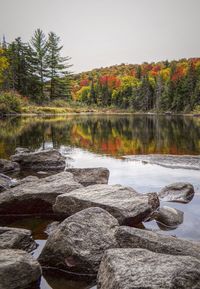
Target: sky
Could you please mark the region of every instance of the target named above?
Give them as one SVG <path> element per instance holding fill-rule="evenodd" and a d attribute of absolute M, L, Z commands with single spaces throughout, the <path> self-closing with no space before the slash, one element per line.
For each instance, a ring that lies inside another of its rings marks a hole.
<path fill-rule="evenodd" d="M 53 31 L 60 36 L 63 47 L 63 56 L 71 56 L 72 72 L 78 72 L 85 71 L 100 67 L 104 67 L 117 64 L 126 63 L 139 64 L 145 62 L 154 62 L 167 59 L 170 60 L 183 58 L 196 57 L 200 57 L 200 0 L 0 0 L 0 39 L 4 33 L 8 42 L 12 41 L 16 37 L 20 36 L 24 42 L 29 41 L 35 29 L 40 28 L 46 33 Z"/>

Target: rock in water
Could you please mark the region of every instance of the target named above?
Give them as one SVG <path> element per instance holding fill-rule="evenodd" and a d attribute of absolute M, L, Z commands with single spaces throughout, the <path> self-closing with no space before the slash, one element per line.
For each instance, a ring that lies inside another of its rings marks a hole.
<path fill-rule="evenodd" d="M 109 175 L 109 171 L 107 168 L 103 168 L 99 167 L 100 168 L 70 168 L 65 170 L 73 174 L 75 180 L 80 183 L 84 186 L 88 186 L 98 184 L 106 184 L 108 183 Z"/>
<path fill-rule="evenodd" d="M 200 261 L 195 258 L 187 256 L 174 256 L 154 253 L 143 249 L 111 249 L 106 251 L 102 260 L 98 274 L 97 288 L 100 289 L 163 289 L 196 289 L 200 288 Z"/>
<path fill-rule="evenodd" d="M 120 224 L 128 223 L 137 224 L 143 221 L 149 217 L 159 206 L 159 200 L 156 193 L 146 194 L 147 195 L 140 194 L 136 192 L 131 188 L 124 187 L 120 185 L 95 185 L 84 188 L 79 189 L 67 194 L 57 197 L 56 202 L 53 208 L 55 212 L 61 213 L 65 213 L 71 215 L 77 212 L 90 207 L 100 207 L 108 211 L 112 215 L 117 218 Z"/>
<path fill-rule="evenodd" d="M 0 159 L 0 173 L 11 173 L 16 172 L 20 170 L 20 167 L 18 163 L 17 162 L 13 162 L 8 160 L 2 159 Z"/>
<path fill-rule="evenodd" d="M 158 211 L 153 214 L 154 219 L 157 221 L 158 225 L 160 224 L 165 226 L 168 227 L 170 228 L 168 229 L 174 229 L 178 227 L 178 225 L 182 224 L 183 222 L 183 220 L 184 212 L 181 211 L 171 207 L 163 206 L 162 208 L 158 209 Z"/>
<path fill-rule="evenodd" d="M 0 249 L 20 249 L 30 252 L 37 248 L 37 245 L 33 239 L 32 240 L 31 232 L 30 230 L 22 229 L 7 227 L 0 227 Z"/>
<path fill-rule="evenodd" d="M 60 171 L 64 170 L 65 166 L 65 158 L 59 151 L 55 150 L 43 150 L 45 151 L 41 151 L 26 153 L 19 153 L 15 155 L 11 156 L 11 160 L 15 162 L 19 163 L 21 169 L 42 170 L 56 171 Z"/>
<path fill-rule="evenodd" d="M 44 214 L 53 213 L 52 206 L 55 202 L 56 198 L 59 194 L 66 193 L 71 191 L 82 187 L 82 185 L 74 181 L 72 174 L 67 172 L 64 172 L 41 179 L 36 179 L 36 181 L 25 182 L 19 185 L 0 194 L 0 215 L 19 214 Z"/>
<path fill-rule="evenodd" d="M 140 248 L 147 249 L 154 252 L 166 254 L 177 255 L 185 255 L 195 257 L 200 260 L 200 242 L 181 239 L 174 237 L 161 234 L 151 231 L 138 229 L 125 226 L 122 226 L 117 229 L 116 234 L 116 238 L 120 247 L 123 248 Z"/>
<path fill-rule="evenodd" d="M 59 225 L 55 231 L 51 233 L 39 258 L 40 263 L 45 266 L 55 267 L 74 272 L 92 274 L 97 272 L 103 254 L 106 249 L 118 247 L 115 237 L 115 231 L 119 224 L 117 220 L 106 211 L 100 208 L 92 208 L 86 209 L 67 218 Z"/>
<path fill-rule="evenodd" d="M 0 173 L 0 193 L 10 188 L 11 187 L 15 186 L 17 183 L 17 181 L 5 175 Z"/>
<path fill-rule="evenodd" d="M 164 201 L 172 202 L 176 202 L 187 203 L 191 201 L 194 195 L 194 188 L 191 184 L 187 183 L 183 183 L 179 182 L 181 183 L 174 183 L 167 186 L 162 189 L 158 194 L 160 198 Z"/>
<path fill-rule="evenodd" d="M 38 262 L 30 255 L 24 251 L 18 250 L 5 249 L 0 251 L 0 289 L 27 289 L 31 284 L 35 284 L 30 288 L 38 288 L 39 286 L 34 283 L 38 283 L 41 275 L 41 268 Z"/>
<path fill-rule="evenodd" d="M 24 153 L 29 153 L 30 151 L 30 149 L 21 147 L 16 147 L 15 152 L 15 154 Z"/>

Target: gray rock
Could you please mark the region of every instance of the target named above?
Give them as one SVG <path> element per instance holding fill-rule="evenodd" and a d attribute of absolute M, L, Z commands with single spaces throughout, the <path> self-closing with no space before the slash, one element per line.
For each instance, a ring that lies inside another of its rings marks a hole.
<path fill-rule="evenodd" d="M 55 221 L 53 222 L 47 226 L 44 232 L 48 235 L 52 234 L 58 227 L 60 223 L 57 221 Z"/>
<path fill-rule="evenodd" d="M 143 249 L 111 249 L 106 251 L 102 260 L 98 274 L 98 289 L 172 289 L 200 289 L 200 261 L 195 258 L 188 256 L 174 256 L 154 253 Z"/>
<path fill-rule="evenodd" d="M 40 179 L 36 181 L 25 182 L 19 185 L 0 194 L 0 214 L 8 215 L 11 214 L 38 214 L 52 213 L 52 206 L 55 202 L 56 198 L 59 194 L 66 193 L 71 191 L 82 187 L 82 185 L 74 181 L 73 175 L 67 172 L 64 172 Z"/>
<path fill-rule="evenodd" d="M 121 226 L 116 232 L 116 238 L 118 242 L 120 247 L 125 248 L 140 248 L 147 249 L 154 252 L 166 254 L 177 255 L 185 255 L 195 257 L 200 260 L 200 242 L 181 239 L 174 237 L 161 234 L 151 231 L 138 229 L 125 226 Z"/>
<path fill-rule="evenodd" d="M 164 167 L 175 168 L 187 169 L 200 170 L 200 156 L 177 155 L 176 155 L 149 154 L 147 155 L 138 155 L 128 156 L 124 156 L 127 160 L 134 161 L 140 161 L 144 163 L 154 164 L 159 165 Z"/>
<path fill-rule="evenodd" d="M 162 189 L 159 193 L 159 198 L 160 198 L 164 201 L 172 202 L 176 202 L 187 203 L 191 201 L 194 195 L 194 188 L 191 184 L 187 183 L 183 183 L 179 182 L 181 183 L 174 183 L 167 186 Z"/>
<path fill-rule="evenodd" d="M 36 285 L 30 288 L 38 288 L 35 283 L 39 283 L 39 281 L 41 274 L 41 268 L 38 262 L 34 260 L 32 256 L 25 252 L 26 251 L 18 250 L 5 249 L 0 251 L 0 289 L 28 289 L 29 285 L 34 283 Z"/>
<path fill-rule="evenodd" d="M 163 206 L 163 207 L 158 209 L 153 215 L 153 218 L 157 221 L 158 225 L 163 225 L 167 227 L 169 227 L 169 229 L 174 229 L 178 227 L 178 225 L 182 224 L 183 222 L 184 212 L 181 211 L 171 207 Z"/>
<path fill-rule="evenodd" d="M 64 157 L 59 151 L 55 150 L 43 150 L 45 151 L 41 151 L 26 153 L 21 153 L 11 156 L 11 160 L 20 164 L 21 169 L 41 170 L 60 171 L 64 170 L 65 166 L 65 159 Z"/>
<path fill-rule="evenodd" d="M 115 235 L 115 231 L 119 224 L 116 219 L 103 209 L 94 207 L 82 211 L 71 216 L 63 221 L 53 233 L 49 236 L 44 248 L 39 258 L 40 263 L 45 266 L 55 267 L 74 272 L 91 274 L 95 274 L 97 271 L 103 254 L 106 249 L 116 247 L 117 245 L 114 235 Z"/>
<path fill-rule="evenodd" d="M 9 173 L 16 172 L 20 170 L 20 167 L 18 163 L 11 161 L 3 159 L 0 159 L 0 173 Z"/>
<path fill-rule="evenodd" d="M 15 154 L 24 153 L 29 153 L 30 151 L 31 150 L 27 148 L 17 147 L 15 150 Z"/>
<path fill-rule="evenodd" d="M 109 175 L 109 170 L 106 168 L 98 167 L 100 168 L 70 168 L 65 170 L 73 174 L 75 180 L 80 183 L 84 186 L 86 186 L 98 184 L 106 184 L 108 183 Z"/>
<path fill-rule="evenodd" d="M 10 188 L 11 187 L 15 186 L 17 183 L 17 181 L 5 175 L 0 173 L 0 192 L 2 192 Z"/>
<path fill-rule="evenodd" d="M 68 194 L 64 194 L 57 197 L 56 202 L 53 208 L 55 212 L 61 213 L 65 213 L 71 215 L 77 212 L 90 207 L 100 207 L 108 211 L 112 215 L 117 218 L 120 224 L 126 223 L 137 224 L 143 221 L 149 217 L 159 206 L 159 200 L 156 193 L 146 194 L 147 195 L 140 194 L 136 192 L 131 188 L 124 187 L 120 185 L 95 185 L 76 190 Z"/>
<path fill-rule="evenodd" d="M 30 252 L 37 248 L 37 245 L 33 239 L 32 240 L 31 231 L 29 230 L 15 228 L 5 227 L 0 227 L 0 249 L 20 249 Z"/>

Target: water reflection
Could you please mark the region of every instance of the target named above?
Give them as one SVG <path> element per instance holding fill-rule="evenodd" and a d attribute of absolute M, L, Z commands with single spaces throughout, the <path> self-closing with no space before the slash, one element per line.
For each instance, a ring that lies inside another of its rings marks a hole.
<path fill-rule="evenodd" d="M 146 115 L 108 115 L 104 116 L 100 115 L 73 115 L 69 116 L 61 116 L 52 118 L 32 117 L 17 117 L 0 120 L 0 158 L 7 158 L 13 153 L 16 146 L 28 147 L 34 149 L 48 147 L 49 144 L 55 148 L 59 148 L 61 145 L 79 147 L 92 151 L 96 153 L 107 154 L 114 156 L 118 156 L 134 154 L 160 153 L 165 154 L 200 154 L 200 120 L 189 117 L 181 117 Z"/>

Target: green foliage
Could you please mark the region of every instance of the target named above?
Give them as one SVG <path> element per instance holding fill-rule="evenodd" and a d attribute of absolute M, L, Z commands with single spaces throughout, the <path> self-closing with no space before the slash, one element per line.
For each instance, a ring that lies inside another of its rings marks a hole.
<path fill-rule="evenodd" d="M 0 114 L 16 113 L 20 113 L 21 112 L 21 108 L 24 101 L 23 101 L 22 97 L 18 94 L 14 92 L 3 92 L 5 93 L 0 93 Z"/>

